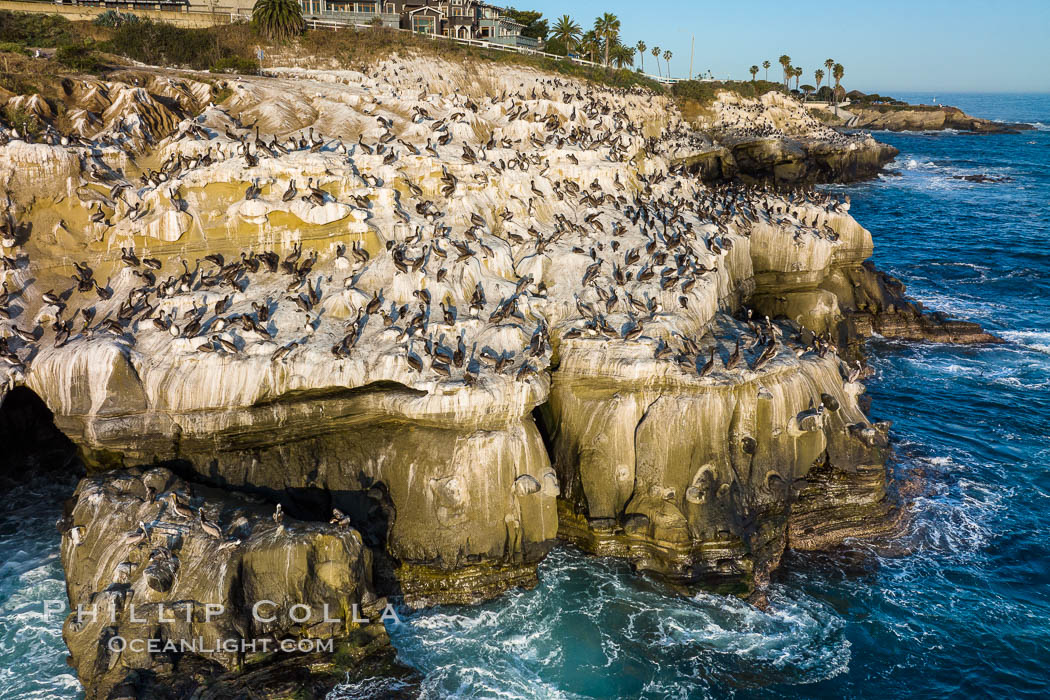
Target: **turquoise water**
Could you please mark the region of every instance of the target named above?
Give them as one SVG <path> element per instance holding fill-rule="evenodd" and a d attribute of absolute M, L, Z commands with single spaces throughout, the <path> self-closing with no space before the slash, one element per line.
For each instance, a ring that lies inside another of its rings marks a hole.
<path fill-rule="evenodd" d="M 6 492 L 0 520 L 0 698 L 71 698 L 84 696 L 75 675 L 65 662 L 67 651 L 61 636 L 64 613 L 56 613 L 46 620 L 42 600 L 65 601 L 66 593 L 59 553 L 59 537 L 55 523 L 62 513 L 62 503 L 73 491 L 75 480 L 61 481 L 39 479 Z"/>
<path fill-rule="evenodd" d="M 772 587 L 770 611 L 762 613 L 732 598 L 704 594 L 682 599 L 616 561 L 592 559 L 565 547 L 554 552 L 541 567 L 541 585 L 475 608 L 441 608 L 411 615 L 390 631 L 402 659 L 425 674 L 424 691 L 430 697 L 819 697 L 1048 696 L 1050 684 L 1045 658 L 1050 646 L 1050 323 L 1050 167 L 1050 129 L 1018 135 L 878 134 L 901 150 L 898 176 L 844 188 L 852 197 L 854 215 L 875 234 L 877 264 L 904 279 L 913 295 L 932 306 L 981 323 L 1011 341 L 1005 346 L 957 348 L 873 341 L 873 415 L 894 420 L 895 470 L 901 478 L 920 477 L 924 486 L 915 503 L 915 527 L 902 541 L 914 553 L 894 559 L 858 546 L 851 555 L 791 556 Z M 0 697 L 76 697 L 79 691 L 65 663 L 59 620 L 45 621 L 33 601 L 64 596 L 54 523 L 70 485 L 33 483 L 8 496 L 0 524 Z M 1050 125 L 1050 96 L 937 95 L 980 116 Z M 335 697 L 382 697 L 380 683 L 338 690 Z M 1010 183 L 980 184 L 951 179 L 964 174 L 1008 175 Z M 902 98 L 928 102 L 933 95 L 908 95 Z"/>

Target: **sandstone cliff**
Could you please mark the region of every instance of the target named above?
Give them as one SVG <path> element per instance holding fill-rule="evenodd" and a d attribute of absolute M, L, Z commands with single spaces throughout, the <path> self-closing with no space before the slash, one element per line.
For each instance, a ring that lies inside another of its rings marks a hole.
<path fill-rule="evenodd" d="M 409 605 L 478 601 L 535 581 L 535 566 L 560 537 L 680 581 L 758 595 L 786 547 L 822 548 L 893 527 L 899 512 L 886 496 L 887 423 L 873 423 L 862 411 L 863 373 L 851 355 L 865 333 L 945 325 L 906 303 L 902 287 L 871 268 L 872 235 L 849 215 L 849 205 L 818 193 L 707 184 L 688 167 L 697 155 L 720 147 L 773 172 L 798 173 L 777 131 L 804 125 L 808 153 L 877 152 L 869 137 L 844 137 L 812 128 L 798 104 L 763 98 L 760 106 L 725 101 L 716 140 L 695 130 L 663 95 L 590 86 L 532 71 L 393 58 L 369 72 L 283 69 L 264 77 L 229 80 L 223 104 L 206 103 L 207 86 L 182 77 L 179 89 L 201 101 L 199 112 L 137 132 L 116 118 L 83 139 L 31 143 L 11 133 L 0 148 L 0 181 L 7 183 L 2 355 L 5 390 L 23 385 L 43 399 L 94 475 L 80 486 L 62 542 L 71 599 L 251 601 L 270 594 L 340 605 L 396 594 Z M 81 678 L 100 694 L 142 668 L 168 678 L 177 659 L 106 656 L 96 644 L 104 630 L 68 624 L 66 634 Z M 241 616 L 235 627 L 149 628 L 146 633 L 295 637 L 315 633 L 292 625 L 256 631 Z M 202 508 L 221 536 L 179 515 L 171 495 L 186 508 Z M 244 668 L 245 659 L 220 655 L 200 661 L 216 673 Z M 278 503 L 288 519 L 283 527 L 266 519 Z M 808 164 L 800 181 L 823 177 Z"/>
<path fill-rule="evenodd" d="M 977 133 L 1013 133 L 1033 128 L 1027 124 L 1014 124 L 973 117 L 954 107 L 908 106 L 866 106 L 862 104 L 848 106 L 849 114 L 853 116 L 848 122 L 849 127 L 877 130 L 902 131 L 935 131 L 951 129 Z"/>
<path fill-rule="evenodd" d="M 683 164 L 707 182 L 732 181 L 788 187 L 834 182 L 850 182 L 874 177 L 898 154 L 898 150 L 863 133 L 846 134 L 840 133 L 816 119 L 794 98 L 773 91 L 757 99 L 746 98 L 724 90 L 711 105 L 698 108 L 692 125 L 709 137 L 703 147 L 683 157 Z"/>

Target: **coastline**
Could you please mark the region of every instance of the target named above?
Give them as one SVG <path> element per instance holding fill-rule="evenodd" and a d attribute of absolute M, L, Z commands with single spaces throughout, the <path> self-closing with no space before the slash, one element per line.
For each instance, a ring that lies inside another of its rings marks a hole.
<path fill-rule="evenodd" d="M 791 214 L 806 222 L 811 215 L 824 217 L 823 221 L 838 236 L 849 239 L 854 248 L 844 244 L 836 254 L 842 259 L 825 267 L 814 266 L 804 272 L 810 275 L 810 279 L 805 279 L 806 274 L 799 274 L 799 270 L 791 269 L 791 265 L 797 264 L 801 260 L 778 252 L 778 245 L 771 243 L 768 251 L 762 252 L 753 239 L 751 243 L 747 243 L 736 232 L 719 235 L 719 241 L 724 242 L 728 237 L 736 241 L 735 246 L 756 246 L 757 254 L 749 264 L 759 266 L 758 272 L 763 272 L 759 265 L 766 265 L 766 277 L 756 276 L 758 288 L 749 293 L 745 274 L 738 279 L 727 278 L 720 302 L 735 304 L 734 298 L 752 294 L 751 305 L 761 313 L 767 313 L 774 318 L 785 319 L 798 319 L 805 315 L 800 309 L 810 307 L 815 299 L 823 303 L 838 305 L 841 316 L 829 311 L 826 317 L 811 315 L 806 318 L 807 324 L 826 332 L 831 338 L 833 333 L 839 334 L 836 342 L 844 348 L 858 345 L 858 339 L 873 332 L 888 335 L 898 332 L 901 337 L 930 340 L 946 340 L 950 342 L 994 342 L 990 337 L 981 335 L 980 329 L 973 324 L 966 326 L 947 326 L 944 319 L 932 318 L 930 325 L 924 325 L 922 321 L 914 322 L 916 318 L 930 318 L 921 316 L 923 309 L 907 305 L 903 287 L 898 288 L 894 282 L 879 276 L 873 268 L 861 265 L 866 253 L 870 254 L 870 243 L 865 243 L 863 235 L 854 227 L 856 223 L 846 214 L 847 208 L 821 213 L 813 202 L 786 199 L 774 205 L 798 212 Z M 69 404 L 63 405 L 57 397 L 64 393 L 54 391 L 47 384 L 54 377 L 60 377 L 62 369 L 66 360 L 61 354 L 56 352 L 51 365 L 43 364 L 51 378 L 32 379 L 29 385 L 50 399 L 49 403 L 56 408 L 62 407 L 59 418 L 62 426 L 70 432 L 78 435 L 79 441 L 86 444 L 81 453 L 92 468 L 98 469 L 119 464 L 125 460 L 129 464 L 154 458 L 187 459 L 195 464 L 186 472 L 203 480 L 209 468 L 218 483 L 229 484 L 233 479 L 242 478 L 246 486 L 258 485 L 258 481 L 253 485 L 252 480 L 269 480 L 269 476 L 262 472 L 248 473 L 246 465 L 251 464 L 251 469 L 256 469 L 259 464 L 248 462 L 248 455 L 253 454 L 255 460 L 262 443 L 242 424 L 238 424 L 237 413 L 256 407 L 246 406 L 222 407 L 226 414 L 215 420 L 217 425 L 221 423 L 224 433 L 216 431 L 213 426 L 200 428 L 200 433 L 195 439 L 181 428 L 177 434 L 165 432 L 165 428 L 153 419 L 157 416 L 146 416 L 147 420 L 142 425 L 157 432 L 152 433 L 155 445 L 132 447 L 125 432 L 130 421 L 138 420 L 137 409 L 129 410 L 127 405 L 111 402 L 107 407 L 107 412 L 99 415 L 83 414 L 69 409 Z M 515 494 L 523 497 L 541 493 L 546 497 L 553 499 L 555 490 L 564 489 L 572 495 L 571 500 L 557 499 L 557 508 L 575 508 L 574 517 L 580 517 L 582 522 L 576 523 L 567 515 L 562 519 L 565 524 L 574 523 L 586 534 L 579 536 L 579 541 L 586 541 L 588 537 L 598 541 L 609 533 L 616 542 L 615 546 L 606 547 L 603 552 L 626 557 L 641 569 L 664 572 L 673 578 L 684 573 L 683 580 L 694 582 L 704 577 L 698 575 L 698 567 L 702 566 L 709 553 L 699 553 L 682 544 L 682 524 L 677 520 L 677 516 L 664 502 L 669 502 L 666 493 L 639 493 L 643 498 L 618 515 L 614 509 L 612 518 L 595 515 L 601 505 L 597 502 L 605 498 L 624 500 L 622 496 L 604 494 L 596 500 L 582 484 L 588 480 L 588 476 L 577 476 L 574 472 L 579 464 L 583 463 L 581 453 L 560 462 L 556 461 L 554 476 L 558 483 L 549 485 L 548 475 L 552 473 L 538 469 L 532 474 L 524 474 L 513 480 Z M 783 185 L 811 184 L 823 181 L 827 173 L 834 173 L 830 181 L 841 182 L 870 177 L 886 163 L 881 163 L 888 152 L 880 147 L 872 156 L 863 156 L 852 162 L 842 160 L 843 150 L 835 146 L 822 153 L 818 146 L 803 148 L 801 156 L 790 148 L 783 148 L 779 145 L 769 146 L 770 141 L 741 140 L 728 146 L 737 170 L 727 175 L 725 162 L 718 165 L 723 183 L 735 179 L 742 174 L 752 179 L 741 178 L 745 184 L 769 183 Z M 801 530 L 791 528 L 796 526 L 778 510 L 783 504 L 774 497 L 753 512 L 767 517 L 768 529 L 762 532 L 749 533 L 745 540 L 760 555 L 749 561 L 742 557 L 743 550 L 738 542 L 726 542 L 724 548 L 716 555 L 734 557 L 744 563 L 728 577 L 725 570 L 715 572 L 715 580 L 724 583 L 728 581 L 746 593 L 761 587 L 775 567 L 788 541 L 802 543 L 809 536 L 813 548 L 823 548 L 840 542 L 847 537 L 854 537 L 865 532 L 879 532 L 879 524 L 875 516 L 860 519 L 871 521 L 835 532 L 814 535 L 810 530 L 812 524 Z M 385 403 L 383 410 L 395 415 L 398 421 L 413 420 L 423 423 L 441 423 L 458 409 L 443 406 L 411 405 L 411 398 L 398 391 L 375 396 L 354 397 L 313 393 L 313 398 L 319 405 L 324 403 L 325 411 L 295 415 L 294 411 L 283 415 L 283 419 L 291 418 L 298 422 L 297 430 L 310 421 L 318 420 L 320 413 L 328 413 L 330 409 L 345 410 L 349 416 L 373 409 L 367 403 L 373 401 Z M 521 571 L 534 567 L 535 561 L 543 555 L 552 538 L 549 532 L 542 532 L 538 537 L 524 529 L 508 535 L 505 530 L 501 535 L 501 543 L 509 543 L 512 555 L 509 562 L 502 561 L 503 552 L 492 558 L 482 566 L 482 578 L 495 584 L 481 593 L 481 597 L 486 598 L 497 594 L 509 586 L 518 585 L 522 580 Z M 878 454 L 885 446 L 885 437 L 888 426 L 881 426 L 871 423 L 858 411 L 844 426 L 851 441 L 835 447 L 824 444 L 823 449 L 834 453 L 838 450 L 847 455 L 841 458 L 847 462 L 880 463 L 885 460 Z M 572 382 L 572 371 L 578 370 L 578 363 L 574 369 L 573 361 L 580 362 L 583 356 L 580 350 L 582 343 L 575 343 L 570 339 L 563 338 L 551 344 L 558 344 L 558 361 L 554 360 L 554 348 L 551 348 L 550 364 L 557 367 L 564 382 L 560 384 L 557 378 L 553 381 L 557 386 L 556 390 L 563 392 L 560 396 L 561 406 L 558 410 L 577 402 L 593 401 L 598 404 L 607 402 L 607 397 L 597 397 L 589 386 L 585 392 Z M 418 558 L 421 566 L 427 567 L 418 578 L 419 589 L 424 596 L 420 598 L 424 603 L 450 602 L 461 599 L 453 597 L 459 593 L 450 593 L 449 580 L 455 585 L 456 575 L 448 576 L 448 569 L 453 568 L 453 574 L 463 573 L 464 569 L 461 565 L 449 567 L 441 561 L 441 557 L 426 553 Z M 797 414 L 791 428 L 797 432 L 792 438 L 807 446 L 803 451 L 807 457 L 812 456 L 816 459 L 822 451 L 813 447 L 821 441 L 817 434 L 824 432 L 823 420 L 807 414 L 801 402 L 792 397 L 783 403 L 785 409 Z M 814 374 L 809 375 L 811 380 L 820 384 L 831 400 L 821 398 L 825 405 L 838 404 L 852 410 L 851 402 L 857 401 L 857 388 L 848 386 L 856 380 L 843 383 L 837 368 L 832 369 L 829 362 L 827 368 L 815 368 L 803 370 Z M 784 475 L 778 472 L 772 476 L 766 475 L 762 487 L 773 493 L 782 481 L 790 486 L 799 479 L 807 480 L 807 485 L 795 484 L 794 488 L 800 488 L 807 498 L 825 499 L 829 490 L 826 484 L 822 487 L 817 473 L 810 475 L 806 468 L 800 470 L 799 475 Z M 612 383 L 622 392 L 637 392 L 639 396 L 653 388 L 639 386 L 635 377 L 623 376 L 617 365 L 627 359 L 641 363 L 641 359 L 629 355 L 621 358 L 612 357 L 612 362 L 601 379 Z M 878 468 L 858 481 L 871 482 L 854 490 L 854 496 L 865 488 L 868 492 L 868 499 L 874 510 L 884 511 L 888 505 L 880 490 L 884 485 L 884 473 Z M 111 383 L 105 392 L 111 397 L 134 388 L 137 376 L 121 374 L 124 370 L 119 358 L 110 358 L 114 372 L 107 377 Z M 700 470 L 688 486 L 699 490 L 691 495 L 700 501 L 689 501 L 694 506 L 721 496 L 721 488 L 715 483 L 709 484 L 703 481 L 709 474 Z M 152 503 L 138 494 L 138 486 L 129 486 L 129 480 L 141 479 L 141 474 L 113 472 L 106 478 L 115 480 L 112 486 L 118 493 L 130 492 L 133 487 L 136 492 L 135 508 L 140 507 L 137 501 L 142 501 L 143 505 L 152 507 Z M 351 454 L 349 447 L 327 442 L 320 450 L 314 445 L 301 454 L 295 454 L 292 461 L 306 461 L 324 453 L 324 449 L 333 449 L 330 455 L 340 455 Z M 715 393 L 713 388 L 675 377 L 667 379 L 675 393 L 685 394 L 694 391 Z M 490 431 L 504 429 L 496 423 L 504 418 L 499 415 L 490 415 L 483 419 L 475 414 L 463 423 L 473 429 L 478 428 Z M 493 405 L 500 411 L 510 411 L 519 409 L 524 406 L 530 409 L 539 403 L 534 396 L 517 396 L 510 405 L 502 403 Z M 456 509 L 456 489 L 463 488 L 462 484 L 442 485 L 437 495 L 448 500 L 442 507 L 446 508 L 446 514 Z M 108 528 L 104 543 L 99 545 L 105 548 L 114 548 L 114 555 L 120 543 L 114 541 L 114 535 L 126 533 L 136 525 L 133 520 L 119 527 Z M 205 495 L 206 491 L 195 492 L 192 488 L 185 488 L 185 499 L 202 499 L 211 508 L 217 504 L 224 504 L 227 495 Z M 208 464 L 211 454 L 216 446 L 220 446 L 232 460 L 224 464 Z M 762 375 L 768 387 L 779 393 L 778 385 L 782 379 L 775 372 Z M 72 543 L 77 537 L 71 534 L 77 525 L 72 522 L 65 534 L 71 544 L 64 544 L 64 550 L 72 551 L 78 544 Z M 263 410 L 256 412 L 260 415 L 270 410 L 285 411 L 278 398 L 274 404 L 261 403 Z M 286 391 L 291 396 L 300 391 L 306 391 L 305 396 L 311 396 L 309 387 L 304 388 L 297 386 L 293 388 L 273 389 L 278 394 Z M 493 561 L 510 564 L 514 571 L 509 573 L 498 569 L 486 568 Z M 164 418 L 169 419 L 174 415 L 185 425 L 190 424 L 185 415 L 179 416 L 177 411 L 164 411 Z M 580 436 L 571 438 L 582 445 L 592 436 L 585 432 L 590 428 L 581 428 Z M 263 488 L 272 497 L 278 486 L 275 478 L 272 483 L 264 483 Z M 851 511 L 836 517 L 846 521 L 857 521 L 857 512 Z M 534 430 L 526 427 L 522 429 L 525 439 L 536 443 Z M 704 165 L 682 161 L 687 168 L 695 167 L 703 180 Z M 734 468 L 738 460 L 748 454 L 745 448 L 749 444 L 744 440 L 741 454 L 732 456 Z M 176 449 L 169 453 L 162 443 L 175 438 Z M 163 488 L 158 487 L 157 491 L 178 491 L 184 487 L 165 484 Z M 91 649 L 84 649 L 77 653 L 85 660 L 94 657 Z M 789 362 L 784 357 L 784 365 L 779 372 L 786 376 L 796 370 L 788 369 Z M 121 504 L 114 494 L 109 494 L 107 503 L 112 507 Z M 400 375 L 396 378 L 409 386 L 418 383 L 406 378 L 412 375 Z M 830 525 L 833 519 L 825 514 L 818 518 L 822 525 Z M 770 236 L 770 231 L 750 232 L 748 237 Z M 780 329 L 779 333 L 791 333 L 799 329 L 788 325 Z M 742 260 L 735 261 L 730 255 L 722 265 L 743 264 Z M 226 513 L 228 508 L 239 508 L 240 506 L 221 505 L 216 513 Z M 373 497 L 377 503 L 386 503 L 387 495 L 381 494 Z M 187 413 L 200 410 L 199 406 L 179 407 Z M 624 420 L 623 425 L 633 429 L 640 425 L 637 421 L 632 425 L 630 420 Z M 816 250 L 825 246 L 824 242 L 808 242 Z M 733 329 L 734 333 L 743 332 L 744 322 L 739 318 L 739 327 Z M 309 481 L 295 487 L 305 489 L 315 488 Z M 560 427 L 564 430 L 571 427 L 571 416 L 566 423 L 562 423 Z M 854 328 L 840 324 L 841 319 L 851 321 Z M 140 365 L 135 367 L 135 374 L 145 376 Z M 783 528 L 792 535 L 781 541 Z M 847 281 L 853 287 L 862 291 L 846 291 Z M 746 224 L 742 219 L 733 223 L 743 229 Z M 392 499 L 406 498 L 405 494 L 394 493 Z M 257 518 L 265 523 L 267 514 L 259 513 Z M 594 304 L 608 302 L 597 298 L 588 302 Z M 411 585 L 413 577 L 405 577 L 402 582 Z M 431 598 L 431 587 L 436 587 L 438 595 Z M 618 427 L 609 422 L 607 429 L 611 432 Z M 594 415 L 608 409 L 601 407 L 593 410 Z M 602 545 L 587 547 L 595 551 L 602 550 Z M 400 401 L 409 406 L 407 412 L 402 405 L 394 408 Z M 541 392 L 543 388 L 530 387 L 530 391 Z M 304 436 L 290 434 L 286 437 L 298 439 Z M 830 470 L 832 461 L 827 461 L 823 466 Z M 711 487 L 711 494 L 699 492 Z M 529 459 L 542 459 L 529 453 Z M 740 433 L 732 432 L 734 438 L 739 439 Z M 905 321 L 898 318 L 902 314 L 908 317 Z M 588 382 L 596 379 L 592 376 L 586 376 Z M 451 463 L 453 458 L 439 457 Z M 93 515 L 86 520 L 93 521 L 98 517 Z M 798 457 L 800 465 L 807 460 Z M 574 450 L 578 448 L 574 445 L 565 449 Z M 471 586 L 469 574 L 465 582 Z M 755 600 L 760 603 L 761 591 Z M 347 425 L 354 425 L 353 420 L 348 420 Z M 98 435 L 103 435 L 106 440 L 99 440 Z M 71 581 L 71 585 L 81 585 L 76 581 Z M 301 502 L 298 506 L 300 513 L 303 507 Z M 870 315 L 874 320 L 864 321 Z M 569 328 L 561 328 L 561 332 L 566 332 Z M 699 366 L 694 362 L 694 372 Z M 673 551 L 674 555 L 668 556 L 668 551 Z M 186 542 L 181 542 L 180 547 L 186 546 Z M 776 401 L 782 400 L 778 393 Z M 753 540 L 749 539 L 752 534 L 756 535 Z M 475 584 L 482 579 L 473 579 Z M 726 324 L 731 322 L 727 319 L 723 319 Z M 620 503 L 621 509 L 627 504 Z M 544 524 L 543 530 L 550 529 Z M 786 257 L 782 261 L 777 256 Z M 778 331 L 770 331 L 773 336 Z M 147 395 L 155 395 L 150 390 Z M 222 436 L 216 440 L 215 434 Z M 520 439 L 515 434 L 512 439 Z M 273 468 L 271 464 L 264 469 Z M 875 167 L 871 163 L 880 163 Z M 738 305 L 738 311 L 744 307 Z M 546 431 L 551 433 L 549 425 Z M 373 496 L 369 490 L 369 499 Z M 236 454 L 239 449 L 243 454 Z M 130 500 L 125 508 L 131 505 Z M 588 414 L 584 410 L 581 415 Z M 431 542 L 424 546 L 432 546 Z M 867 326 L 870 322 L 870 332 Z M 804 348 L 805 342 L 799 348 Z M 653 486 L 659 486 L 657 481 Z M 267 443 L 266 448 L 272 447 Z M 586 511 L 587 517 L 582 516 Z M 514 527 L 521 527 L 520 523 Z"/>
<path fill-rule="evenodd" d="M 954 130 L 962 133 L 983 134 L 1017 134 L 1034 129 L 1033 125 L 1026 123 L 1012 123 L 971 116 L 959 108 L 945 105 L 873 105 L 862 103 L 856 103 L 841 107 L 838 120 L 831 114 L 828 107 L 810 107 L 823 113 L 828 123 L 845 128 L 895 132 L 912 131 L 917 132 Z"/>

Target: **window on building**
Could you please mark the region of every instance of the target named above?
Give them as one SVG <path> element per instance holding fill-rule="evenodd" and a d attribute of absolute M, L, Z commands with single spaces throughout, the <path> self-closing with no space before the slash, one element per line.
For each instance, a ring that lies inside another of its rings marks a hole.
<path fill-rule="evenodd" d="M 412 19 L 412 28 L 414 32 L 435 33 L 434 26 L 434 21 L 432 17 L 426 17 L 414 16 Z"/>
<path fill-rule="evenodd" d="M 377 3 L 373 2 L 357 2 L 357 13 L 374 14 L 378 13 Z"/>
<path fill-rule="evenodd" d="M 389 14 L 393 14 L 396 12 L 394 3 L 388 2 L 385 6 L 385 13 Z"/>

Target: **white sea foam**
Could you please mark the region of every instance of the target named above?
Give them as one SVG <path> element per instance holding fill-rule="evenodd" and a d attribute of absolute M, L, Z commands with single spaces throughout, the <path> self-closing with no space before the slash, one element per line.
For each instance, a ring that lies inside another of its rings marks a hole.
<path fill-rule="evenodd" d="M 648 697 L 706 697 L 717 687 L 765 687 L 776 683 L 808 684 L 847 672 L 852 655 L 843 620 L 831 607 L 803 593 L 776 584 L 770 589 L 770 609 L 765 613 L 734 597 L 703 594 L 685 600 L 636 576 L 622 561 L 588 557 L 572 550 L 558 549 L 541 565 L 541 585 L 533 591 L 514 591 L 480 608 L 465 610 L 429 610 L 406 617 L 404 625 L 389 628 L 401 659 L 423 672 L 423 697 L 577 698 L 581 688 L 588 688 L 587 697 L 614 695 L 637 682 L 636 692 Z"/>
<path fill-rule="evenodd" d="M 409 691 L 412 687 L 402 679 L 383 677 L 372 677 L 355 682 L 338 685 L 328 696 L 328 700 L 378 700 Z"/>
<path fill-rule="evenodd" d="M 1005 331 L 1000 334 L 1004 339 L 1035 351 L 1045 354 L 1050 354 L 1050 331 Z"/>

